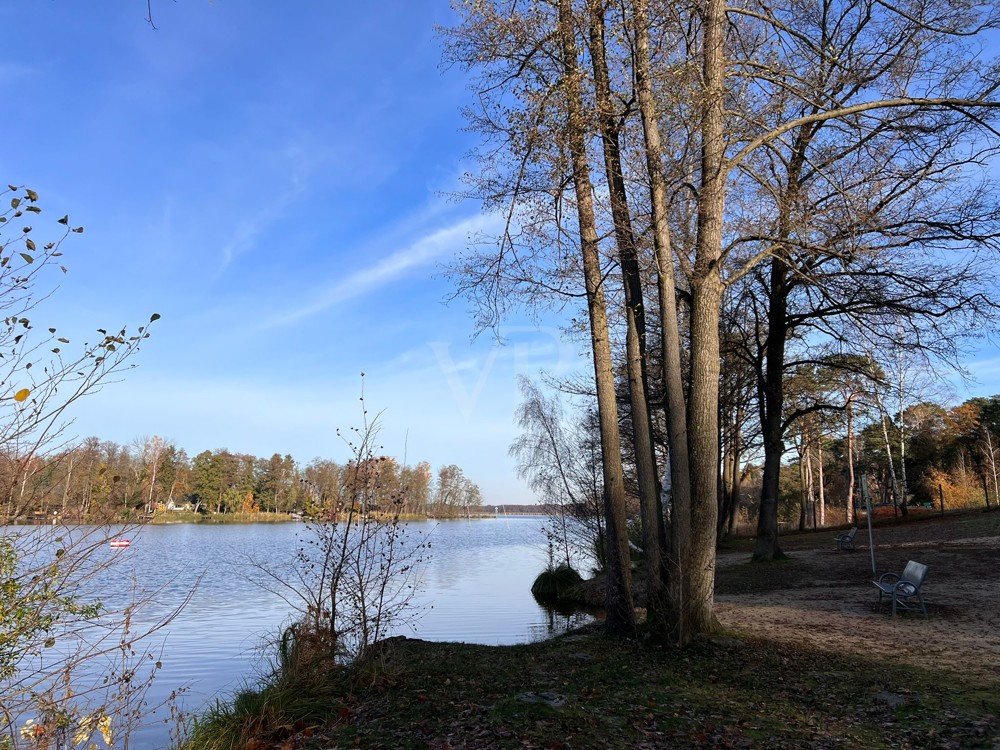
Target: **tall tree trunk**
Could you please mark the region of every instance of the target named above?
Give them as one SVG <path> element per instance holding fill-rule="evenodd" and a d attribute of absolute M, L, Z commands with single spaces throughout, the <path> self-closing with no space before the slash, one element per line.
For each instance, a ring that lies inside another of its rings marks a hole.
<path fill-rule="evenodd" d="M 822 435 L 820 435 L 817 441 L 818 485 L 819 527 L 826 527 L 825 508 L 825 482 L 824 475 L 823 454 Z"/>
<path fill-rule="evenodd" d="M 807 463 L 807 448 L 804 432 L 799 437 L 798 452 L 799 458 L 798 465 L 800 485 L 800 505 L 798 525 L 798 531 L 804 531 L 806 527 L 807 509 L 808 505 L 807 496 L 808 472 Z"/>
<path fill-rule="evenodd" d="M 812 458 L 813 454 L 813 435 L 810 430 L 804 433 L 804 443 L 806 467 L 806 489 L 807 507 L 809 512 L 812 528 L 816 529 L 816 499 L 814 475 Z"/>
<path fill-rule="evenodd" d="M 768 328 L 765 349 L 765 371 L 763 381 L 763 393 L 759 393 L 762 415 L 761 424 L 765 456 L 756 542 L 753 557 L 754 561 L 768 561 L 786 558 L 778 542 L 777 502 L 779 494 L 780 467 L 784 452 L 783 435 L 785 356 L 790 327 L 788 316 L 788 304 L 794 285 L 794 276 L 786 251 L 782 251 L 771 256 L 769 274 L 767 320 Z M 819 125 L 814 123 L 800 127 L 797 132 L 792 156 L 788 163 L 786 186 L 780 198 L 777 235 L 783 242 L 787 242 L 797 232 L 795 215 L 800 203 L 803 169 L 807 162 L 807 151 Z"/>
<path fill-rule="evenodd" d="M 735 520 L 739 505 L 741 478 L 742 431 L 744 402 L 741 396 L 737 395 L 735 402 L 733 417 L 728 423 L 724 465 L 723 490 L 724 503 L 723 504 L 724 514 L 719 520 L 719 527 L 718 532 L 720 537 L 733 535 L 735 528 Z"/>
<path fill-rule="evenodd" d="M 61 506 L 61 522 L 66 524 L 67 520 L 66 515 L 70 487 L 72 478 L 75 455 L 75 451 L 70 453 L 70 457 L 67 475 L 65 480 L 64 489 Z"/>
<path fill-rule="evenodd" d="M 1000 507 L 1000 483 L 997 468 L 996 453 L 994 450 L 992 461 L 991 459 L 992 474 L 994 489 L 994 501 Z"/>
<path fill-rule="evenodd" d="M 784 371 L 787 307 L 787 277 L 785 264 L 776 256 L 770 260 L 770 303 L 767 313 L 768 323 L 765 368 L 760 398 L 762 415 L 762 436 L 764 452 L 764 462 L 755 546 L 753 557 L 754 561 L 771 561 L 786 558 L 778 542 L 778 507 L 780 468 L 784 450 L 783 433 Z"/>
<path fill-rule="evenodd" d="M 729 490 L 732 480 L 732 475 L 734 471 L 734 462 L 731 448 L 734 432 L 730 413 L 726 412 L 719 417 L 722 424 L 721 432 L 722 460 L 722 472 L 719 497 L 719 516 L 717 524 L 717 537 L 720 541 L 724 537 L 729 513 L 729 503 L 730 499 Z"/>
<path fill-rule="evenodd" d="M 986 443 L 985 450 L 986 465 L 989 467 L 993 485 L 993 497 L 995 502 L 1000 506 L 1000 480 L 997 463 L 997 451 L 994 447 L 991 433 L 988 428 L 983 427 L 983 431 Z M 987 492 L 986 503 L 989 509 L 989 498 Z"/>
<path fill-rule="evenodd" d="M 567 106 L 566 134 L 571 158 L 589 317 L 597 394 L 604 481 L 604 503 L 608 554 L 606 574 L 606 629 L 615 634 L 631 634 L 635 629 L 625 511 L 625 498 L 613 367 L 591 184 L 585 137 L 585 117 L 581 89 L 581 72 L 579 68 L 571 0 L 560 0 L 558 30 L 566 77 L 564 82 Z"/>
<path fill-rule="evenodd" d="M 733 475 L 732 480 L 726 490 L 729 494 L 729 517 L 727 521 L 727 532 L 730 536 L 734 533 L 736 524 L 736 516 L 740 506 L 740 488 L 743 478 L 740 471 L 740 465 L 743 454 L 743 398 L 738 398 L 736 404 L 736 418 L 733 424 L 733 436 L 732 443 L 729 448 L 733 454 Z"/>
<path fill-rule="evenodd" d="M 149 492 L 147 497 L 146 506 L 146 513 L 149 514 L 154 511 L 153 502 L 154 491 L 159 459 L 158 455 L 153 457 L 153 465 L 150 480 Z"/>
<path fill-rule="evenodd" d="M 880 411 L 881 423 L 891 483 L 891 489 L 893 497 L 894 506 L 898 507 L 901 502 L 905 505 L 905 501 L 900 501 L 900 494 L 888 430 L 886 410 L 880 397 L 876 394 L 877 405 Z"/>
<path fill-rule="evenodd" d="M 905 373 L 902 364 L 902 354 L 898 359 L 899 365 L 899 400 L 898 400 L 900 451 L 900 505 L 903 516 L 906 516 L 908 512 L 908 485 L 905 461 L 906 451 L 906 439 L 904 415 L 904 383 Z"/>
<path fill-rule="evenodd" d="M 848 474 L 847 503 L 847 523 L 850 524 L 855 521 L 854 510 L 855 472 L 854 453 L 853 405 L 853 393 L 848 398 L 846 403 L 847 421 L 847 452 Z"/>
<path fill-rule="evenodd" d="M 689 433 L 691 493 L 691 520 L 689 624 L 693 633 L 711 632 L 719 627 L 713 612 L 718 481 L 719 477 L 718 422 L 720 359 L 719 352 L 719 330 L 722 295 L 721 258 L 726 173 L 724 127 L 725 74 L 724 39 L 726 20 L 724 0 L 705 0 L 703 27 L 703 78 L 701 130 L 701 177 L 698 195 L 697 247 L 691 282 L 691 386 L 689 402 Z"/>
<path fill-rule="evenodd" d="M 646 571 L 648 624 L 653 637 L 667 638 L 669 625 L 668 603 L 663 572 L 661 544 L 664 537 L 660 491 L 653 442 L 645 359 L 645 317 L 639 265 L 621 161 L 618 117 L 613 106 L 606 55 L 605 30 L 605 0 L 589 0 L 589 49 L 594 74 L 595 96 L 616 241 L 624 288 L 626 319 L 626 363 L 633 432 L 633 445 L 643 530 L 643 558 Z"/>
<path fill-rule="evenodd" d="M 655 100 L 652 93 L 649 33 L 646 0 L 633 0 L 635 48 L 634 70 L 636 90 L 642 122 L 647 170 L 649 181 L 662 336 L 662 352 L 671 496 L 670 501 L 670 533 L 668 571 L 668 590 L 673 637 L 676 643 L 685 643 L 689 636 L 686 612 L 687 604 L 691 599 L 687 584 L 689 557 L 691 514 L 691 493 L 687 417 L 680 357 L 681 341 L 677 314 L 676 285 L 668 217 L 669 213 L 666 182 L 662 172 L 662 151 Z"/>
<path fill-rule="evenodd" d="M 690 401 L 691 522 L 691 540 L 689 569 L 690 585 L 690 627 L 694 633 L 712 632 L 718 626 L 713 610 L 714 595 L 716 531 L 718 504 L 719 458 L 717 437 L 719 368 L 718 331 L 722 286 L 721 279 L 710 273 L 697 280 L 692 289 L 691 335 L 692 339 L 692 377 Z"/>
<path fill-rule="evenodd" d="M 991 435 L 989 443 L 990 445 L 990 463 L 994 489 L 994 501 L 1000 506 L 1000 472 L 998 472 L 997 457 L 997 449 L 993 447 Z"/>
<path fill-rule="evenodd" d="M 730 506 L 731 510 L 728 522 L 728 535 L 733 536 L 736 532 L 737 521 L 739 514 L 741 499 L 741 489 L 743 474 L 737 461 L 732 484 L 730 491 Z"/>

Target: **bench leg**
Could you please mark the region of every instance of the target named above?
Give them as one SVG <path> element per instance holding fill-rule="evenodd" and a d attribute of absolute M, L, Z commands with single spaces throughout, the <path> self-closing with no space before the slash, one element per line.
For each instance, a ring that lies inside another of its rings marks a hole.
<path fill-rule="evenodd" d="M 904 597 L 904 601 L 899 601 L 895 593 L 892 596 L 892 616 L 896 616 L 897 609 L 907 611 L 916 610 L 916 607 L 908 603 L 909 597 Z M 911 596 L 915 596 L 921 612 L 927 618 L 927 611 L 925 603 L 919 591 Z"/>

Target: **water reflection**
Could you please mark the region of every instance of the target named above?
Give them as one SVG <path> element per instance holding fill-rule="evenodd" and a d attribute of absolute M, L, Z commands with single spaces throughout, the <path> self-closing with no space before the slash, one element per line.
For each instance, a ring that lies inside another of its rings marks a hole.
<path fill-rule="evenodd" d="M 104 581 L 104 596 L 114 598 L 133 578 L 144 590 L 157 592 L 155 604 L 144 616 L 154 618 L 172 609 L 193 590 L 190 602 L 165 630 L 162 654 L 163 667 L 148 701 L 155 706 L 177 688 L 186 685 L 185 708 L 195 712 L 220 693 L 232 693 L 265 666 L 267 650 L 261 648 L 291 620 L 291 606 L 278 595 L 252 584 L 251 560 L 264 560 L 271 570 L 280 571 L 291 565 L 305 529 L 303 524 L 239 526 L 186 525 L 146 527 L 132 543 L 112 579 Z M 531 583 L 547 562 L 542 518 L 515 518 L 413 523 L 409 532 L 428 536 L 431 554 L 422 572 L 422 585 L 412 603 L 420 618 L 398 633 L 429 640 L 502 645 L 539 641 L 591 621 L 591 614 L 553 610 L 537 604 L 530 593 Z M 162 747 L 169 741 L 163 723 L 142 730 L 136 747 Z"/>
<path fill-rule="evenodd" d="M 544 623 L 533 623 L 529 625 L 530 640 L 534 642 L 545 640 L 591 623 L 598 614 L 596 610 L 587 610 L 568 605 L 546 605 L 539 603 L 539 607 L 543 612 L 546 618 Z"/>

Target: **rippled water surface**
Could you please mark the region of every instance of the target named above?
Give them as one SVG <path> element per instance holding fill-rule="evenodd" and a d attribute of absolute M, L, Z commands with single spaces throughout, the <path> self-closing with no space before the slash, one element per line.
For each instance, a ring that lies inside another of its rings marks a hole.
<path fill-rule="evenodd" d="M 260 587 L 252 579 L 259 576 L 250 560 L 262 561 L 276 571 L 291 560 L 306 528 L 303 524 L 253 525 L 177 525 L 145 527 L 124 552 L 112 578 L 106 579 L 106 601 L 131 587 L 132 576 L 142 590 L 158 592 L 154 605 L 148 608 L 143 618 L 151 619 L 173 610 L 194 590 L 189 602 L 163 632 L 162 669 L 149 696 L 152 706 L 163 701 L 174 689 L 185 685 L 184 708 L 195 711 L 216 696 L 237 690 L 259 667 L 263 644 L 289 621 L 290 607 L 281 597 Z M 468 642 L 493 645 L 521 643 L 542 639 L 583 621 L 550 613 L 536 603 L 529 592 L 532 581 L 547 562 L 542 527 L 546 519 L 535 517 L 499 518 L 409 524 L 409 535 L 427 534 L 432 546 L 423 570 L 424 585 L 414 602 L 421 614 L 414 628 L 404 628 L 400 634 L 431 640 Z M 167 745 L 167 729 L 160 723 L 142 729 L 134 746 L 149 748 Z"/>

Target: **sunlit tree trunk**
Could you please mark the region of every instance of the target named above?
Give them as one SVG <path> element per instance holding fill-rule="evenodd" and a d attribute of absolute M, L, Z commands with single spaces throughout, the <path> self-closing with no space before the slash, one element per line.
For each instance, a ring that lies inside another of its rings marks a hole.
<path fill-rule="evenodd" d="M 691 540 L 688 570 L 690 580 L 689 625 L 693 633 L 711 632 L 719 627 L 713 611 L 719 470 L 718 421 L 720 361 L 719 330 L 723 286 L 720 268 L 726 176 L 724 131 L 725 63 L 724 55 L 725 7 L 723 0 L 707 0 L 704 6 L 702 65 L 701 170 L 698 200 L 697 249 L 691 281 L 691 382 L 688 413 L 691 487 Z"/>
<path fill-rule="evenodd" d="M 61 513 L 62 521 L 66 522 L 66 517 L 68 501 L 76 453 L 75 450 L 70 453 L 69 464 L 67 474 L 65 479 L 64 488 L 61 506 Z"/>
<path fill-rule="evenodd" d="M 854 436 L 853 413 L 853 394 L 848 397 L 846 405 L 847 425 L 847 431 L 846 452 L 848 476 L 847 499 L 847 523 L 850 524 L 854 522 L 855 464 L 854 459 Z"/>
<path fill-rule="evenodd" d="M 906 437 L 904 411 L 904 395 L 905 371 L 903 364 L 901 352 L 898 359 L 898 370 L 899 374 L 898 393 L 899 432 L 900 446 L 900 496 L 899 501 L 901 510 L 904 517 L 908 512 L 908 487 L 906 467 Z"/>
<path fill-rule="evenodd" d="M 886 411 L 882 400 L 876 391 L 876 401 L 879 409 L 886 456 L 887 458 L 888 470 L 891 482 L 891 489 L 894 505 L 898 508 L 900 503 L 905 503 L 905 499 L 901 499 L 900 493 L 888 429 L 888 421 Z"/>
<path fill-rule="evenodd" d="M 819 526 L 824 528 L 826 524 L 825 511 L 825 492 L 823 446 L 822 435 L 819 435 L 817 441 L 818 485 Z"/>
<path fill-rule="evenodd" d="M 805 434 L 801 432 L 797 446 L 798 454 L 798 466 L 800 489 L 799 496 L 800 494 L 798 529 L 800 532 L 806 530 L 806 523 L 808 502 L 807 497 L 808 475 L 808 464 L 807 460 L 808 456 Z"/>
<path fill-rule="evenodd" d="M 616 241 L 624 288 L 626 327 L 626 368 L 631 411 L 634 457 L 643 531 L 643 560 L 645 565 L 647 590 L 646 598 L 648 625 L 656 637 L 666 637 L 668 625 L 668 602 L 664 583 L 661 544 L 664 536 L 660 492 L 654 451 L 645 362 L 645 317 L 639 265 L 621 160 L 618 117 L 613 104 L 606 56 L 604 0 L 589 0 L 589 49 L 594 75 L 595 98 Z"/>
<path fill-rule="evenodd" d="M 607 569 L 606 627 L 611 633 L 626 634 L 634 631 L 634 615 L 625 513 L 625 498 L 613 367 L 590 176 L 590 166 L 586 151 L 584 110 L 571 0 L 559 0 L 558 33 L 566 77 L 564 83 L 567 111 L 566 136 L 571 158 L 590 327 L 601 439 L 604 485 L 604 500 L 608 550 Z"/>
<path fill-rule="evenodd" d="M 670 598 L 671 628 L 675 642 L 684 643 L 689 638 L 685 612 L 689 599 L 686 570 L 689 564 L 691 498 L 686 408 L 680 357 L 681 342 L 677 312 L 675 271 L 668 218 L 669 212 L 666 181 L 662 172 L 663 160 L 658 118 L 651 80 L 650 46 L 646 0 L 633 0 L 633 14 L 635 47 L 634 70 L 636 91 L 642 122 L 647 173 L 649 182 L 661 326 L 663 371 L 671 496 L 670 501 L 670 536 L 667 566 L 668 594 Z"/>

